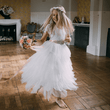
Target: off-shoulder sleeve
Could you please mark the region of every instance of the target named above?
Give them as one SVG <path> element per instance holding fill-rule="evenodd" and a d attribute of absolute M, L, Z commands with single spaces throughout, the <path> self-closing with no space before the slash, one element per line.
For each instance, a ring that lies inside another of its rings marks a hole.
<path fill-rule="evenodd" d="M 50 33 L 50 24 L 49 24 L 45 27 L 44 32 L 45 33 L 47 32 Z"/>

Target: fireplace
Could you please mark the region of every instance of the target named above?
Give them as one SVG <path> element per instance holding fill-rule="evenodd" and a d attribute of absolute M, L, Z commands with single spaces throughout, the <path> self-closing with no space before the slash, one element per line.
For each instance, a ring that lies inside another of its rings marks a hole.
<path fill-rule="evenodd" d="M 21 32 L 21 23 L 20 19 L 0 19 L 0 39 L 2 39 L 4 41 L 19 41 Z"/>
<path fill-rule="evenodd" d="M 16 41 L 16 25 L 0 25 L 0 42 L 5 41 Z"/>
<path fill-rule="evenodd" d="M 85 24 L 77 23 L 73 23 L 73 27 L 75 28 L 75 32 L 73 34 L 72 38 L 73 42 L 72 40 L 74 46 L 84 49 L 86 52 L 87 45 L 88 47 L 89 39 L 89 31 L 90 27 L 89 29 L 90 25 L 91 24 Z"/>
<path fill-rule="evenodd" d="M 106 56 L 110 58 L 110 28 L 108 28 L 108 30 L 107 41 L 106 54 Z"/>

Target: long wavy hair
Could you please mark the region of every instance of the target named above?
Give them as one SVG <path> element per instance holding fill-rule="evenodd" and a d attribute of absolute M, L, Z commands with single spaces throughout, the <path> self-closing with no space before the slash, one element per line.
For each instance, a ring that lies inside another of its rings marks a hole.
<path fill-rule="evenodd" d="M 50 24 L 51 34 L 53 30 L 53 29 L 56 24 L 53 20 L 52 18 L 52 14 L 53 10 L 57 10 L 58 14 L 58 18 L 57 27 L 59 28 L 63 28 L 63 26 L 67 34 L 71 34 L 72 36 L 74 29 L 72 23 L 72 21 L 67 17 L 65 13 L 66 13 L 66 12 L 63 6 L 58 6 L 60 7 L 54 7 L 50 9 L 50 14 L 48 18 L 46 19 L 44 23 L 40 29 L 41 30 L 45 30 L 46 26 L 49 24 Z"/>

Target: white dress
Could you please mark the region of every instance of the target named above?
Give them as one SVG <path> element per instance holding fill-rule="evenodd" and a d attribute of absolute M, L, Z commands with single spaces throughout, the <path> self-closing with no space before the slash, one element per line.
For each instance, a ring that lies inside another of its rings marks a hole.
<path fill-rule="evenodd" d="M 34 89 L 30 92 L 32 93 L 36 93 L 39 88 L 42 87 L 43 87 L 43 93 L 45 98 L 49 99 L 51 95 L 53 95 L 57 97 L 59 97 L 59 95 L 57 91 L 60 91 L 62 97 L 66 97 L 67 95 L 67 91 L 65 90 L 73 90 L 75 91 L 78 87 L 77 88 L 77 83 L 75 82 L 76 78 L 75 79 L 73 70 L 72 66 L 72 63 L 70 59 L 71 55 L 71 53 L 69 49 L 66 45 L 67 44 L 58 44 L 53 42 L 47 41 L 45 41 L 42 45 L 43 48 L 40 48 L 40 51 L 38 51 L 28 59 L 29 62 L 22 68 L 23 73 L 21 77 L 22 78 L 21 81 L 22 83 L 26 83 L 26 87 L 25 85 L 26 90 L 30 90 L 32 88 Z M 48 31 L 50 38 L 50 40 L 64 40 L 66 35 L 66 33 L 64 29 L 60 29 L 56 27 L 54 28 L 52 35 L 50 29 L 50 25 L 48 24 L 44 32 Z M 36 47 L 37 49 L 37 46 Z"/>

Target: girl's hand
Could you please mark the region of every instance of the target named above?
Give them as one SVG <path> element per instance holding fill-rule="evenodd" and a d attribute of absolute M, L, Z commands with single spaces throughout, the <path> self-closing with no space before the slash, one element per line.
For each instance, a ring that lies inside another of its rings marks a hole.
<path fill-rule="evenodd" d="M 30 49 L 33 50 L 34 49 L 31 45 Z"/>
<path fill-rule="evenodd" d="M 68 43 L 72 42 L 71 41 L 71 37 L 68 35 L 67 35 L 64 41 Z"/>

